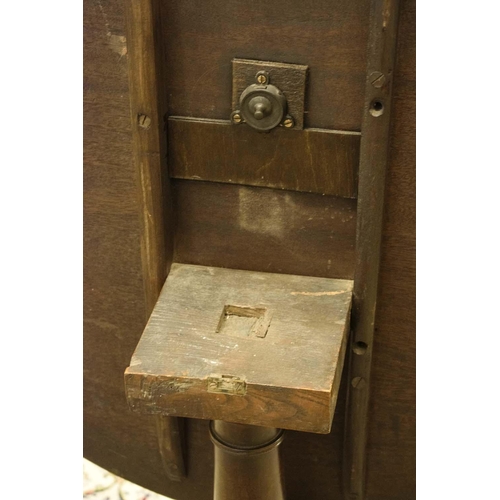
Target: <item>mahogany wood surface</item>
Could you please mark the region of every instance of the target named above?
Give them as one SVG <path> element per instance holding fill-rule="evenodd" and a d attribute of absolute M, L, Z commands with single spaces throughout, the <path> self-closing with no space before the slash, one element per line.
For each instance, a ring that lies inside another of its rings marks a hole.
<path fill-rule="evenodd" d="M 130 117 L 124 6 L 121 0 L 84 0 L 84 187 L 84 252 L 84 454 L 89 459 L 119 475 L 177 499 L 208 500 L 212 496 L 213 448 L 209 440 L 207 421 L 186 421 L 188 477 L 179 483 L 168 480 L 163 470 L 154 418 L 131 413 L 126 404 L 123 375 L 147 321 L 149 302 L 145 277 L 150 273 L 141 253 L 145 233 L 139 180 L 132 156 L 132 131 Z M 367 497 L 373 500 L 403 500 L 415 498 L 415 331 L 414 308 L 415 191 L 414 152 L 415 124 L 415 0 L 403 0 L 394 91 L 391 160 L 389 165 L 373 364 L 367 457 L 368 467 Z M 336 498 L 340 496 L 341 455 L 345 397 L 345 379 L 339 397 L 331 435 L 318 435 L 289 431 L 282 447 L 287 496 L 291 500 Z M 337 24 L 344 41 L 329 60 L 334 69 L 324 67 L 321 72 L 335 79 L 331 87 L 325 75 L 324 94 L 332 104 L 327 113 L 311 101 L 312 125 L 359 130 L 362 105 L 368 13 L 366 0 L 345 11 L 347 19 L 357 18 L 358 30 L 346 32 Z M 187 72 L 199 70 L 187 66 L 167 77 L 179 97 L 171 114 L 183 114 L 213 118 L 226 118 L 230 110 L 230 64 L 225 57 L 204 66 L 197 85 L 182 99 L 181 85 L 191 77 Z M 273 51 L 272 34 L 258 56 L 273 61 L 286 51 L 292 37 L 301 44 L 287 60 L 311 65 L 308 54 L 324 54 L 328 49 L 305 33 L 315 27 L 304 15 L 287 19 L 287 43 Z M 295 13 L 306 7 L 311 18 L 318 20 L 322 30 L 335 15 L 336 2 L 293 2 Z M 204 72 L 220 85 L 214 99 L 194 101 Z M 349 80 L 352 91 L 338 92 L 349 63 L 341 57 L 344 46 L 347 57 L 352 54 L 358 73 Z M 171 4 L 174 15 L 166 42 L 175 40 L 182 29 L 180 1 Z M 207 31 L 203 35 L 207 48 L 194 47 L 216 60 Z M 193 42 L 183 38 L 176 50 L 188 50 Z M 236 56 L 256 58 L 254 52 L 240 50 Z M 348 37 L 358 40 L 359 46 L 349 49 Z M 241 47 L 253 37 L 242 34 Z M 313 262 L 324 257 L 313 253 L 309 258 Z M 223 26 L 213 15 L 210 22 Z M 338 78 L 332 76 L 337 70 L 342 74 Z M 193 7 L 185 13 L 193 16 Z M 301 50 L 304 58 L 295 57 Z"/>
<path fill-rule="evenodd" d="M 147 309 L 144 277 L 146 272 L 140 249 L 144 232 L 141 222 L 141 206 L 137 175 L 133 157 L 127 65 L 127 52 L 123 3 L 119 1 L 97 2 L 86 0 L 84 4 L 84 246 L 84 382 L 83 393 L 84 415 L 84 455 L 89 459 L 111 470 L 138 480 L 149 482 L 162 472 L 160 462 L 148 450 L 158 448 L 154 421 L 131 415 L 123 398 L 123 367 L 127 365 L 147 319 Z M 143 445 L 133 453 L 136 459 L 149 465 L 142 471 L 148 476 L 151 468 L 151 477 L 146 477 L 133 466 L 128 470 L 130 452 L 138 440 Z"/>
<path fill-rule="evenodd" d="M 280 190 L 195 181 L 175 180 L 173 184 L 174 211 L 177 231 L 175 237 L 175 262 L 279 273 L 335 278 L 352 279 L 354 272 L 354 252 L 356 217 L 355 211 L 356 201 L 334 197 Z"/>

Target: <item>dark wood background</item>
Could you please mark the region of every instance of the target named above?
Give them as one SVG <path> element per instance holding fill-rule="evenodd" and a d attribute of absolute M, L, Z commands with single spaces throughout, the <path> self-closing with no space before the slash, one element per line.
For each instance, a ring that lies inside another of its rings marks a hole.
<path fill-rule="evenodd" d="M 202 500 L 211 498 L 213 460 L 207 422 L 191 420 L 187 425 L 189 477 L 181 483 L 169 482 L 164 473 L 158 448 L 154 419 L 129 412 L 125 398 L 122 376 L 141 334 L 150 309 L 150 274 L 143 251 L 144 233 L 140 184 L 133 160 L 123 0 L 84 0 L 84 413 L 84 453 L 87 458 L 116 473 L 149 488 L 177 499 Z M 403 0 L 395 79 L 392 135 L 374 352 L 368 447 L 368 499 L 415 499 L 415 65 L 415 0 Z M 292 62 L 317 63 L 319 75 L 309 97 L 312 125 L 360 130 L 364 55 L 357 47 L 365 45 L 368 3 L 364 1 L 339 11 L 343 16 L 330 19 L 341 43 L 329 57 L 333 64 L 320 66 L 326 47 L 310 42 L 307 27 L 316 24 L 323 36 L 328 36 L 327 25 L 316 12 L 348 5 L 349 1 L 289 2 L 295 6 L 282 22 L 293 27 L 309 49 Z M 327 436 L 288 432 L 283 448 L 288 497 L 293 500 L 334 498 L 340 494 L 340 466 L 345 392 L 341 392 L 332 433 Z M 191 105 L 192 116 L 223 119 L 229 112 L 229 104 L 222 96 L 230 95 L 229 82 L 221 83 L 218 101 L 209 109 L 179 86 L 182 78 L 171 75 L 168 82 L 172 86 L 171 114 L 181 114 Z M 201 230 L 209 231 L 203 213 L 177 211 L 186 222 L 175 251 L 182 260 L 194 260 L 205 251 L 205 260 L 218 257 L 193 239 Z M 286 252 L 286 245 L 275 243 L 273 267 L 306 265 L 304 274 L 322 275 L 329 269 L 323 234 L 312 225 L 310 232 L 316 243 L 309 263 L 298 260 L 280 259 L 280 252 Z M 347 73 L 334 61 L 345 50 L 353 57 L 354 73 L 349 73 L 349 99 L 329 99 L 329 81 L 342 97 L 342 78 Z M 336 240 L 343 260 L 334 263 L 335 269 L 352 270 L 352 220 Z M 226 28 L 235 13 L 226 12 L 227 20 L 205 18 L 207 22 L 220 22 L 221 32 L 243 47 L 253 33 Z M 181 27 L 183 16 L 194 16 L 193 5 L 201 3 L 189 1 L 184 11 L 178 1 L 164 6 L 172 17 L 171 27 Z M 170 30 L 164 40 L 174 48 L 167 56 L 174 61 L 178 48 L 190 43 L 188 35 Z M 201 188 L 186 181 L 175 181 L 173 195 L 179 207 L 187 201 L 183 193 Z M 353 212 L 351 200 L 342 200 L 331 205 L 331 211 Z M 314 195 L 297 193 L 307 210 L 315 210 Z M 228 186 L 212 184 L 213 199 L 229 200 L 219 195 Z M 343 31 L 342 22 L 353 23 L 358 19 L 355 32 Z M 228 255 L 239 268 L 241 251 Z M 280 43 L 285 47 L 294 39 L 292 30 Z M 262 57 L 266 56 L 273 37 L 266 37 Z M 300 17 L 305 8 L 310 10 L 311 18 Z M 215 75 L 222 67 L 212 60 Z M 285 237 L 293 238 L 293 227 Z M 333 116 L 328 109 L 339 109 Z"/>

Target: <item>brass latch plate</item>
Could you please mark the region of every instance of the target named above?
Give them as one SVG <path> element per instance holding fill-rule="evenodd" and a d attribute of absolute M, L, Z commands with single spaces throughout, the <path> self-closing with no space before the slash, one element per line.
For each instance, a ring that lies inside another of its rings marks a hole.
<path fill-rule="evenodd" d="M 232 62 L 233 79 L 232 92 L 232 110 L 238 109 L 241 95 L 248 87 L 256 82 L 256 75 L 260 73 L 266 74 L 272 84 L 281 90 L 286 98 L 288 111 L 288 115 L 293 118 L 293 128 L 301 131 L 304 127 L 304 113 L 305 91 L 308 67 L 309 66 L 305 65 L 243 59 L 235 58 Z"/>

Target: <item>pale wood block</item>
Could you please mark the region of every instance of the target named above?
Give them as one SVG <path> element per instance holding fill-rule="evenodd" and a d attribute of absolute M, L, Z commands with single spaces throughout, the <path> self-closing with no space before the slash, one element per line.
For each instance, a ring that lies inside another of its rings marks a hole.
<path fill-rule="evenodd" d="M 173 264 L 161 294 L 125 374 L 125 382 L 129 406 L 136 411 L 184 417 L 218 420 L 328 434 L 332 423 L 346 348 L 351 303 L 352 281 L 224 269 L 201 266 Z"/>

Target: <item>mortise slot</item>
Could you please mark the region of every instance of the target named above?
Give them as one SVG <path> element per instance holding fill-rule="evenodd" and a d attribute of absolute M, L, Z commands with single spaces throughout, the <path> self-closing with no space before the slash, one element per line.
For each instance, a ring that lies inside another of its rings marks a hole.
<path fill-rule="evenodd" d="M 247 391 L 247 387 L 245 379 L 230 375 L 213 375 L 208 378 L 207 392 L 216 393 L 236 395 L 245 395 Z"/>
<path fill-rule="evenodd" d="M 233 336 L 246 337 L 252 337 L 265 338 L 271 321 L 271 313 L 266 308 L 262 307 L 239 306 L 233 305 L 225 305 L 222 312 L 216 331 L 216 333 L 220 333 Z"/>

